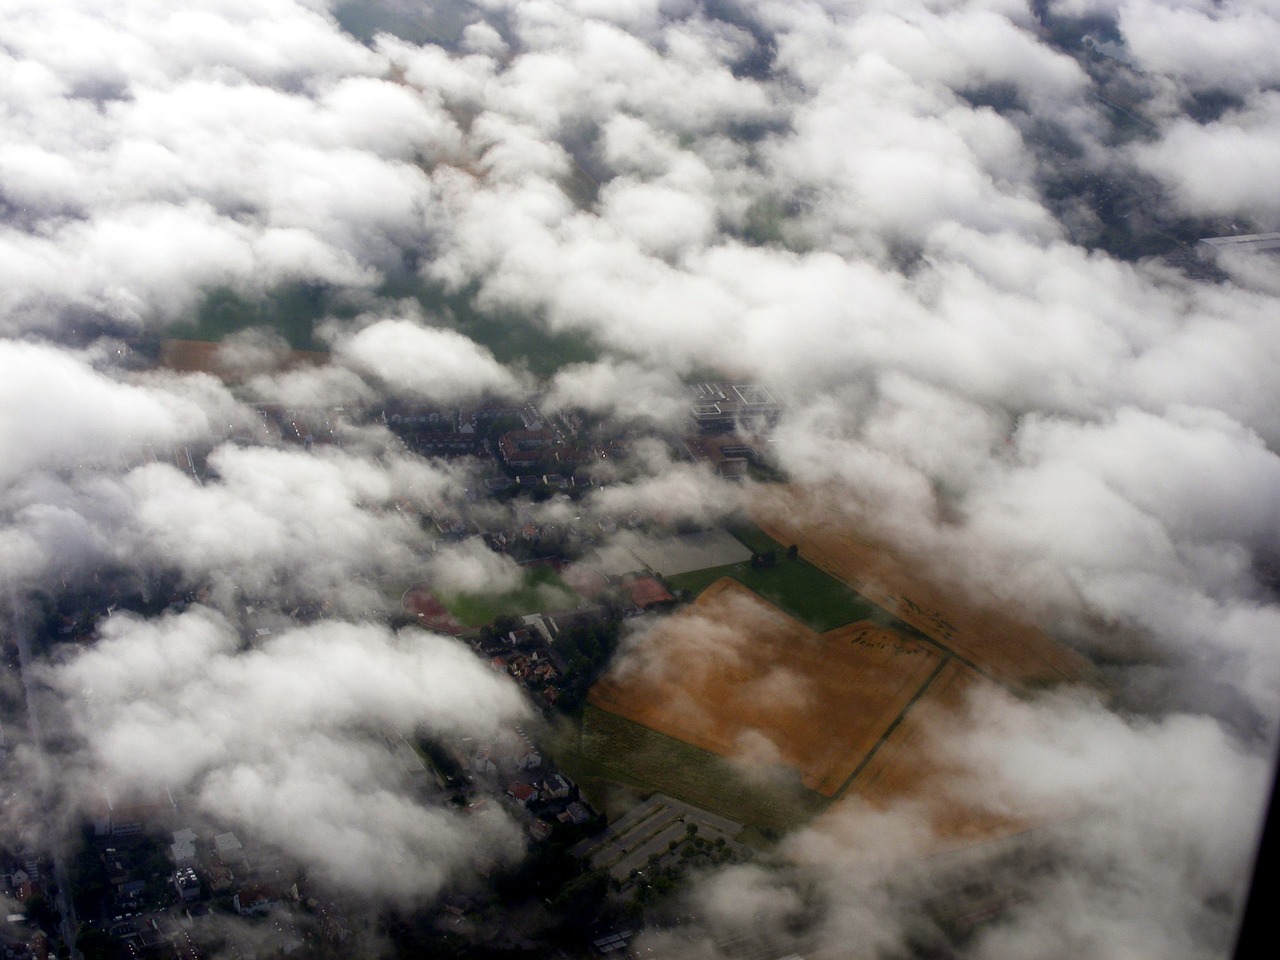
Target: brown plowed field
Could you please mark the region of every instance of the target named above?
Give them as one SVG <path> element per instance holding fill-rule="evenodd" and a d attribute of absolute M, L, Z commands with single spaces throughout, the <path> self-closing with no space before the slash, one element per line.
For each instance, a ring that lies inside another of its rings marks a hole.
<path fill-rule="evenodd" d="M 864 757 L 873 749 L 940 663 L 942 656 L 934 647 L 862 621 L 820 635 L 734 581 L 723 578 L 710 586 L 692 604 L 653 626 L 592 690 L 588 701 L 595 706 L 710 752 L 766 768 L 780 763 L 798 771 L 805 786 L 828 797 L 836 795 Z"/>
<path fill-rule="evenodd" d="M 789 486 L 773 485 L 760 488 L 752 507 L 753 520 L 778 543 L 798 546 L 801 557 L 838 579 L 997 680 L 1016 685 L 1087 679 L 1090 666 L 1080 656 L 1054 642 L 1043 632 L 1005 611 L 967 599 L 959 588 L 946 589 L 923 576 L 927 558 L 912 558 L 863 537 L 821 493 Z"/>

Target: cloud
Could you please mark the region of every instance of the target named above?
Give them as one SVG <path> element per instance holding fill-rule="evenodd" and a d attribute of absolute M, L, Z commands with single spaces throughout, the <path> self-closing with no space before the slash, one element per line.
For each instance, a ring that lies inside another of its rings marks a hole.
<path fill-rule="evenodd" d="M 93 803 L 93 788 L 108 788 L 115 796 L 151 797 L 168 789 L 186 798 L 206 815 L 260 842 L 279 848 L 324 880 L 362 899 L 388 897 L 400 902 L 433 894 L 448 879 L 498 858 L 509 859 L 521 849 L 516 828 L 502 815 L 471 818 L 413 796 L 403 784 L 379 735 L 486 736 L 527 711 L 519 692 L 454 642 L 416 630 L 396 634 L 381 626 L 336 621 L 284 630 L 245 650 L 237 629 L 213 610 L 194 606 L 184 613 L 147 622 L 126 614 L 102 622 L 99 643 L 46 672 L 47 682 L 76 706 L 68 720 L 85 747 L 81 803 Z"/>
<path fill-rule="evenodd" d="M 1019 605 L 1105 660 L 1114 703 L 1041 696 L 980 706 L 949 749 L 986 777 L 972 795 L 1000 810 L 1062 797 L 1089 813 L 1045 840 L 1054 856 L 1005 920 L 978 930 L 963 952 L 980 957 L 1147 949 L 1175 957 L 1213 955 L 1235 908 L 1277 712 L 1275 546 L 1280 511 L 1277 286 L 1267 261 L 1224 260 L 1225 279 L 1202 282 L 1146 256 L 1195 239 L 1202 221 L 1222 230 L 1274 228 L 1277 112 L 1274 4 L 1072 0 L 1036 13 L 1021 1 L 894 3 L 482 2 L 463 11 L 460 48 L 381 35 L 360 44 L 321 2 L 64 4 L 12 0 L 0 73 L 0 554 L 17 596 L 59 596 L 103 568 L 170 573 L 208 591 L 208 605 L 165 620 L 107 619 L 99 643 L 48 674 L 84 747 L 43 782 L 93 775 L 180 786 L 207 813 L 255 831 L 321 872 L 400 902 L 434 889 L 453 871 L 515 850 L 514 831 L 410 803 L 368 731 L 470 731 L 521 715 L 516 698 L 444 642 L 369 625 L 395 605 L 385 583 L 419 573 L 452 590 L 512 584 L 512 566 L 472 542 L 429 554 L 417 513 L 523 518 L 466 500 L 467 469 L 410 458 L 377 423 L 345 426 L 337 449 L 278 449 L 241 398 L 353 412 L 383 396 L 437 406 L 544 386 L 387 294 L 413 283 L 438 284 L 514 334 L 568 332 L 598 354 L 551 377 L 547 407 L 584 407 L 617 428 L 680 423 L 684 375 L 710 368 L 765 382 L 786 407 L 770 448 L 828 523 L 862 524 L 955 590 Z M 137 373 L 146 345 L 125 357 L 100 338 L 180 329 L 216 289 L 251 301 L 296 282 L 362 312 L 354 324 L 333 323 L 333 364 L 274 372 L 280 342 L 246 336 L 226 348 L 250 379 L 234 393 L 208 377 Z M 821 875 L 796 895 L 788 868 L 771 864 L 700 881 L 693 896 L 715 932 L 749 922 L 771 937 L 803 918 L 825 943 L 903 950 L 921 930 L 876 876 Z M 719 523 L 751 495 L 640 439 L 573 514 Z M 931 834 L 928 809 L 860 810 L 829 852 L 924 848 Z M 227 619 L 250 602 L 281 619 L 301 600 L 327 603 L 332 622 L 286 627 L 250 650 Z M 1137 71 L 1089 59 L 1060 17 L 1113 17 Z M 1094 96 L 1128 90 L 1149 116 L 1139 132 Z M 164 462 L 179 443 L 210 465 L 200 481 Z M 566 518 L 571 505 L 558 500 L 527 515 Z"/>
<path fill-rule="evenodd" d="M 500 594 L 517 589 L 523 581 L 523 572 L 514 561 L 491 550 L 481 538 L 473 537 L 457 543 L 443 546 L 434 553 L 424 569 L 430 588 L 446 595 L 469 594 Z"/>
<path fill-rule="evenodd" d="M 450 330 L 429 327 L 409 319 L 386 319 L 376 321 L 348 337 L 339 337 L 334 349 L 340 360 L 360 372 L 376 378 L 395 394 L 434 403 L 454 402 L 488 393 L 509 395 L 518 392 L 519 380 L 496 360 L 490 352 L 463 335 Z"/>
<path fill-rule="evenodd" d="M 384 610 L 391 601 L 381 592 L 380 577 L 413 568 L 421 536 L 414 516 L 397 508 L 399 499 L 415 505 L 438 504 L 455 489 L 453 475 L 423 465 L 385 466 L 365 457 L 333 451 L 310 454 L 304 451 L 223 445 L 207 458 L 214 476 L 204 484 L 166 464 L 153 464 L 131 471 L 124 480 L 134 500 L 137 548 L 159 563 L 179 568 L 191 584 L 216 586 L 220 602 L 235 604 L 238 595 L 323 603 L 336 611 L 367 612 Z"/>
<path fill-rule="evenodd" d="M 1280 208 L 1268 188 L 1280 153 L 1280 136 L 1276 135 L 1280 118 L 1280 93 L 1269 91 L 1252 98 L 1244 108 L 1229 112 L 1212 123 L 1200 124 L 1182 117 L 1170 123 L 1159 140 L 1133 148 L 1136 164 L 1167 182 L 1183 210 L 1198 215 L 1257 218 L 1268 230 L 1280 223 Z"/>
<path fill-rule="evenodd" d="M 594 363 L 570 365 L 559 370 L 552 379 L 550 392 L 544 404 L 550 408 L 578 409 L 605 415 L 618 422 L 633 419 L 677 426 L 689 404 L 682 402 L 680 383 L 670 371 L 645 367 L 635 363 L 603 360 Z"/>
<path fill-rule="evenodd" d="M 32 471 L 101 466 L 141 456 L 146 449 L 202 438 L 214 429 L 208 411 L 194 399 L 190 387 L 154 390 L 120 381 L 96 370 L 80 357 L 49 344 L 0 340 L 0 446 L 5 452 L 0 470 L 0 484 L 11 483 Z"/>

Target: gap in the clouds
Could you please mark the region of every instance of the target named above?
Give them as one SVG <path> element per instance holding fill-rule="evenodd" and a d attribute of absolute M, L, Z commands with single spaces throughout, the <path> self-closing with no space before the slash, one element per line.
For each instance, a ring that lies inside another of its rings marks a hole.
<path fill-rule="evenodd" d="M 755 41 L 750 52 L 730 65 L 734 76 L 743 79 L 764 80 L 771 76 L 777 49 L 775 39 L 767 27 L 759 21 L 752 10 L 738 0 L 704 0 L 703 9 L 708 17 L 746 31 Z"/>
<path fill-rule="evenodd" d="M 411 299 L 417 302 L 428 317 L 435 318 L 489 350 L 501 364 L 522 366 L 537 377 L 548 377 L 563 367 L 573 364 L 592 362 L 600 357 L 600 349 L 586 331 L 553 331 L 537 318 L 503 311 L 493 312 L 478 308 L 475 301 L 480 285 L 473 283 L 460 290 L 451 292 L 411 274 L 388 280 L 379 293 L 391 300 Z"/>
<path fill-rule="evenodd" d="M 456 330 L 489 350 L 500 363 L 525 368 L 537 377 L 548 377 L 564 366 L 597 360 L 601 353 L 589 334 L 579 331 L 552 331 L 535 317 L 483 310 L 476 306 L 478 283 L 453 293 L 407 272 L 387 280 L 373 295 L 318 284 L 296 283 L 282 285 L 257 298 L 223 286 L 208 291 L 190 319 L 166 332 L 191 341 L 220 342 L 229 336 L 250 329 L 266 329 L 280 335 L 295 351 L 326 352 L 330 346 L 321 333 L 323 324 L 334 321 L 349 322 L 361 314 L 398 315 L 404 311 L 404 301 L 412 301 L 429 322 Z M 143 343 L 138 349 L 158 356 L 157 344 Z"/>
<path fill-rule="evenodd" d="M 189 327 L 181 324 L 173 330 L 195 340 L 220 341 L 229 335 L 250 328 L 267 328 L 279 334 L 295 350 L 324 351 L 329 347 L 317 337 L 317 325 L 327 318 L 350 319 L 358 313 L 350 303 L 344 302 L 339 290 L 319 284 L 295 283 L 280 286 L 265 296 L 252 298 L 225 287 L 209 290 L 197 309 Z"/>
<path fill-rule="evenodd" d="M 1218 121 L 1227 113 L 1243 109 L 1246 105 L 1245 99 L 1235 93 L 1225 90 L 1216 89 L 1212 90 L 1190 90 L 1181 105 L 1186 113 L 1199 124 L 1208 124 Z"/>
<path fill-rule="evenodd" d="M 465 27 L 481 17 L 471 0 L 434 0 L 430 3 L 419 0 L 340 0 L 334 6 L 333 15 L 343 29 L 363 42 L 371 42 L 379 33 L 388 33 L 412 43 L 434 42 L 449 45 L 458 41 Z"/>
<path fill-rule="evenodd" d="M 1051 0 L 1032 0 L 1032 10 L 1044 29 L 1047 39 L 1055 46 L 1067 52 L 1075 52 L 1085 35 L 1091 35 L 1103 42 L 1123 43 L 1123 36 L 1114 17 L 1097 14 L 1074 16 L 1065 15 L 1061 9 L 1062 5 Z"/>

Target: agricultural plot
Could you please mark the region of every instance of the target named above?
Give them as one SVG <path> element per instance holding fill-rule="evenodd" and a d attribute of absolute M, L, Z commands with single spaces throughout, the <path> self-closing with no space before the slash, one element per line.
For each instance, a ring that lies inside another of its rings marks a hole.
<path fill-rule="evenodd" d="M 887 626 L 893 626 L 898 622 L 895 618 L 839 580 L 835 579 L 802 558 L 795 560 L 786 559 L 784 548 L 759 530 L 739 530 L 735 536 L 744 543 L 747 560 L 753 550 L 762 553 L 773 550 L 777 559 L 773 567 L 758 568 L 744 562 L 695 570 L 667 578 L 671 586 L 697 596 L 713 583 L 725 577 L 735 580 L 819 632 L 866 619 Z"/>
<path fill-rule="evenodd" d="M 816 830 L 838 834 L 845 818 L 855 817 L 863 804 L 880 809 L 907 804 L 926 818 L 932 835 L 928 853 L 1002 837 L 1030 827 L 1035 819 L 1028 810 L 1015 814 L 981 802 L 982 786 L 955 765 L 941 745 L 944 736 L 962 723 L 967 699 L 997 690 L 996 685 L 955 659 L 948 660 L 912 707 L 862 766 L 838 800 L 813 824 Z"/>
<path fill-rule="evenodd" d="M 607 711 L 588 705 L 583 714 L 577 747 L 570 751 L 560 748 L 556 758 L 563 769 L 581 783 L 593 780 L 614 781 L 641 791 L 659 791 L 739 823 L 778 831 L 813 818 L 825 805 L 824 797 L 803 788 L 795 777 L 766 780 L 751 779 L 744 769 L 721 757 Z"/>
<path fill-rule="evenodd" d="M 756 779 L 778 778 L 794 770 L 804 787 L 828 798 L 836 794 L 940 664 L 940 653 L 930 645 L 864 621 L 821 635 L 769 604 L 736 581 L 725 579 L 710 586 L 692 605 L 654 625 L 590 692 L 592 706 L 732 761 Z"/>
<path fill-rule="evenodd" d="M 199 372 L 208 373 L 226 380 L 243 379 L 243 372 L 235 368 L 234 364 L 228 363 L 221 344 L 213 341 L 197 340 L 167 339 L 161 342 L 159 362 L 163 367 L 180 372 Z M 281 360 L 280 367 L 284 369 L 308 365 L 318 366 L 328 362 L 329 358 L 327 353 L 313 351 L 291 350 Z"/>
<path fill-rule="evenodd" d="M 1087 680 L 1092 670 L 1083 658 L 1055 642 L 1037 628 L 1000 609 L 970 600 L 957 588 L 945 589 L 916 572 L 928 568 L 925 559 L 902 555 L 862 537 L 845 522 L 833 522 L 832 514 L 839 509 L 823 502 L 818 494 L 776 485 L 760 488 L 753 507 L 754 519 L 775 541 L 798 545 L 800 555 L 984 673 L 1004 683 L 1020 685 Z"/>

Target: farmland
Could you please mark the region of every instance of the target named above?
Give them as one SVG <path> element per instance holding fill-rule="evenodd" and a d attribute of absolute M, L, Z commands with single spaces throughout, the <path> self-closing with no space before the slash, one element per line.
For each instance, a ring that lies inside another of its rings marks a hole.
<path fill-rule="evenodd" d="M 236 369 L 234 362 L 229 364 L 221 343 L 204 340 L 165 339 L 161 343 L 159 360 L 163 367 L 185 373 L 196 372 L 208 373 L 232 381 L 242 378 L 243 372 Z M 328 363 L 328 353 L 305 350 L 290 350 L 279 358 L 280 367 L 287 368 Z"/>
<path fill-rule="evenodd" d="M 762 784 L 796 781 L 809 802 L 790 806 L 792 827 L 820 812 L 815 827 L 837 834 L 857 811 L 906 804 L 925 815 L 929 850 L 967 844 L 1024 829 L 1052 812 L 1001 809 L 978 800 L 982 787 L 944 751 L 940 734 L 964 725 L 970 697 L 1002 695 L 1059 682 L 1090 681 L 1090 665 L 1012 611 L 976 601 L 961 588 L 928 578 L 926 562 L 871 541 L 811 492 L 775 485 L 758 489 L 753 518 L 760 526 L 735 528 L 734 535 L 756 554 L 775 553 L 775 564 L 737 563 L 670 576 L 669 584 L 696 596 L 692 603 L 637 635 L 591 692 L 581 751 L 596 775 L 670 793 L 744 822 L 774 825 L 786 806 L 772 806 L 772 817 L 743 807 L 763 800 Z M 794 560 L 783 544 L 799 548 Z"/>
<path fill-rule="evenodd" d="M 1035 819 L 1034 812 L 990 809 L 979 800 L 984 792 L 967 771 L 957 768 L 953 759 L 947 758 L 940 734 L 961 727 L 968 698 L 993 695 L 997 686 L 954 658 L 947 661 L 916 702 L 875 751 L 864 762 L 841 797 L 813 824 L 817 830 L 838 835 L 851 817 L 866 806 L 879 809 L 908 803 L 928 824 L 931 837 L 927 845 L 930 852 L 1010 834 L 1031 826 Z"/>
<path fill-rule="evenodd" d="M 1091 671 L 1087 662 L 1014 613 L 966 596 L 962 588 L 934 582 L 921 572 L 928 569 L 928 558 L 911 556 L 873 541 L 840 517 L 837 504 L 825 502 L 818 493 L 777 485 L 760 488 L 753 509 L 755 522 L 777 541 L 797 544 L 801 556 L 891 613 L 985 675 L 1003 683 L 1019 686 L 1088 679 Z"/>
<path fill-rule="evenodd" d="M 693 571 L 667 577 L 670 585 L 696 596 L 716 581 L 726 577 L 731 578 L 802 621 L 814 630 L 823 631 L 861 620 L 869 620 L 891 626 L 894 618 L 846 585 L 802 558 L 794 560 L 787 559 L 782 545 L 755 527 L 734 530 L 734 535 L 755 553 L 773 552 L 778 559 L 773 567 L 760 568 L 741 562 Z"/>
<path fill-rule="evenodd" d="M 589 704 L 584 712 L 576 744 L 561 744 L 556 758 L 566 772 L 590 788 L 592 781 L 613 781 L 645 792 L 660 791 L 741 823 L 770 830 L 781 830 L 814 817 L 825 805 L 825 798 L 802 787 L 795 776 L 764 781 L 748 777 L 748 772 L 717 755 Z"/>
<path fill-rule="evenodd" d="M 795 770 L 806 788 L 827 797 L 834 796 L 939 664 L 940 654 L 932 646 L 863 621 L 821 635 L 773 607 L 734 580 L 723 579 L 709 587 L 691 606 L 654 626 L 591 692 L 591 705 L 771 776 L 782 770 Z"/>

